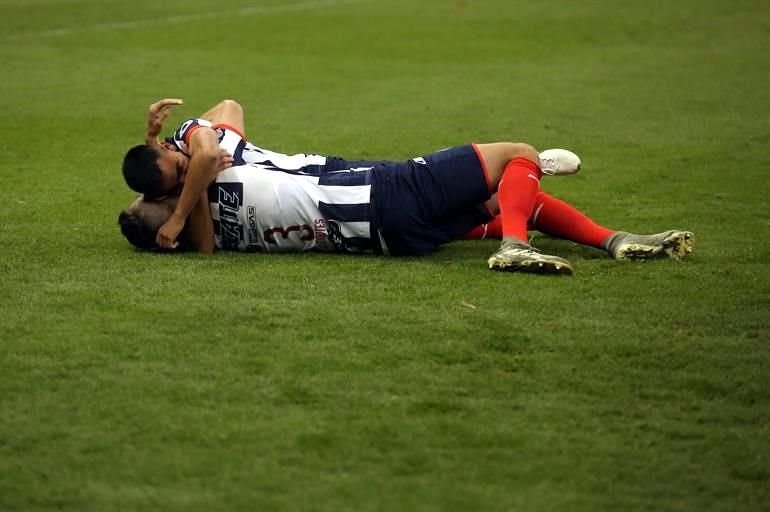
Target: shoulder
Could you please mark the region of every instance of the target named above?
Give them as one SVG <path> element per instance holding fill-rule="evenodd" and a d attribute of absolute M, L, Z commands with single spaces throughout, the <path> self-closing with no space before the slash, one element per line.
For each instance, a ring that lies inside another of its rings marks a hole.
<path fill-rule="evenodd" d="M 212 123 L 204 119 L 196 118 L 189 118 L 181 123 L 173 135 L 173 142 L 181 152 L 189 155 L 189 148 L 190 136 L 198 129 L 203 127 L 212 128 Z"/>

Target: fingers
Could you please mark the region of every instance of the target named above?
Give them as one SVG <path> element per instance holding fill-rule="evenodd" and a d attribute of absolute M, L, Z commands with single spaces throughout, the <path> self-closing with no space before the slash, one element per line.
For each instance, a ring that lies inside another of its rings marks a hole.
<path fill-rule="evenodd" d="M 155 139 L 163 128 L 163 125 L 170 114 L 171 107 L 177 105 L 183 104 L 183 100 L 175 98 L 166 98 L 154 103 L 150 105 L 148 113 L 146 139 Z"/>
<path fill-rule="evenodd" d="M 223 149 L 220 149 L 220 152 L 218 164 L 218 171 L 222 171 L 228 168 L 233 166 L 234 160 L 232 155 L 227 151 Z"/>
<path fill-rule="evenodd" d="M 172 106 L 179 105 L 183 105 L 183 100 L 176 98 L 165 98 L 167 99 L 162 99 L 150 105 L 149 110 L 152 113 L 156 113 L 161 110 L 170 108 Z"/>
<path fill-rule="evenodd" d="M 166 98 L 158 101 L 150 105 L 150 109 L 158 109 L 164 107 L 176 105 L 183 105 L 183 99 L 173 98 Z"/>
<path fill-rule="evenodd" d="M 176 249 L 180 243 L 178 241 L 170 239 L 159 232 L 156 238 L 156 242 L 159 247 L 165 249 Z"/>
<path fill-rule="evenodd" d="M 169 227 L 167 222 L 159 229 L 156 238 L 156 242 L 161 248 L 166 249 L 171 248 L 175 241 L 168 233 Z"/>
<path fill-rule="evenodd" d="M 158 246 L 164 249 L 175 249 L 180 245 L 176 240 L 185 225 L 185 220 L 175 219 L 173 214 L 158 231 L 156 238 L 156 242 Z"/>

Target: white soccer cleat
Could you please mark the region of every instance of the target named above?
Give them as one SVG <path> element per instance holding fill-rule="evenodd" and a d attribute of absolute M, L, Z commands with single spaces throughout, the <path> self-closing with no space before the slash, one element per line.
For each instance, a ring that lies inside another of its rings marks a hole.
<path fill-rule="evenodd" d="M 692 253 L 694 245 L 694 235 L 690 231 L 670 230 L 662 233 L 650 235 L 638 235 L 625 232 L 617 232 L 606 240 L 603 245 L 613 259 L 620 260 L 640 260 L 662 258 L 680 259 Z"/>
<path fill-rule="evenodd" d="M 577 173 L 581 167 L 581 160 L 576 154 L 568 150 L 562 149 L 547 149 L 539 154 L 541 171 L 546 175 L 568 175 Z"/>
<path fill-rule="evenodd" d="M 554 274 L 571 275 L 573 270 L 569 261 L 560 257 L 543 254 L 526 243 L 510 239 L 502 241 L 501 246 L 488 260 L 489 268 L 493 270 L 545 274 Z"/>

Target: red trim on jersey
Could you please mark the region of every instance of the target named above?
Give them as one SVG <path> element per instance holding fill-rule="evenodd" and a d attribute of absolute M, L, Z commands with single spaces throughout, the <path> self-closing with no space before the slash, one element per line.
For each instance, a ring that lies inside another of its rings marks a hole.
<path fill-rule="evenodd" d="M 218 123 L 220 124 L 213 125 L 212 128 L 214 129 L 219 128 L 223 128 L 234 132 L 238 134 L 241 138 L 245 140 L 245 135 L 238 129 L 230 125 L 223 123 Z"/>
<path fill-rule="evenodd" d="M 197 124 L 187 130 L 187 131 L 184 135 L 184 141 L 187 146 L 188 152 L 189 150 L 189 140 L 192 133 L 203 126 Z"/>
<path fill-rule="evenodd" d="M 484 175 L 488 190 L 490 189 L 490 181 L 488 173 L 486 164 L 478 145 L 474 143 L 472 146 L 474 150 L 481 165 Z"/>

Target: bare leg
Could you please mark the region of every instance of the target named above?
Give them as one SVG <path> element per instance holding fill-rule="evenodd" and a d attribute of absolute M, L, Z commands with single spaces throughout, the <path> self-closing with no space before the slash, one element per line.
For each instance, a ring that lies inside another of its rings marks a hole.
<path fill-rule="evenodd" d="M 539 155 L 537 150 L 531 145 L 524 143 L 498 142 L 499 143 L 479 144 L 475 146 L 483 162 L 487 176 L 489 191 L 494 194 L 498 189 L 502 177 L 506 168 L 511 161 L 516 158 L 524 158 L 539 165 Z"/>

